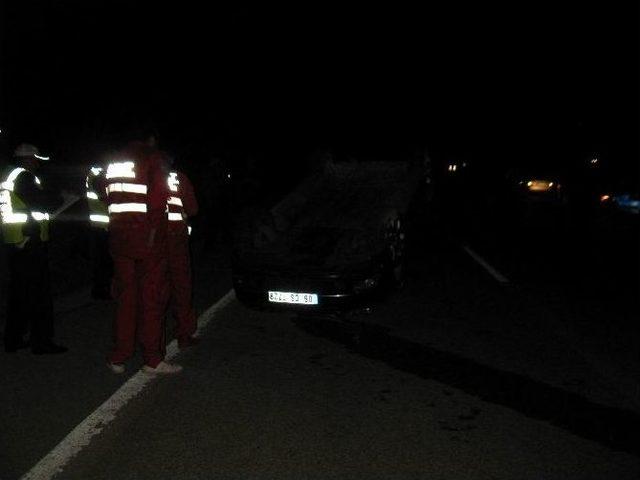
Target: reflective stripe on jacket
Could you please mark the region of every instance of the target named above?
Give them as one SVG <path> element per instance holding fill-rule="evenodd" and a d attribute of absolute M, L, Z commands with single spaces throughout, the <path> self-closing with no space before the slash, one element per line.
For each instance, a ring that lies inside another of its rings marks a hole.
<path fill-rule="evenodd" d="M 106 203 L 101 200 L 98 191 L 97 181 L 104 173 L 103 168 L 99 167 L 92 167 L 89 174 L 86 179 L 87 202 L 89 213 L 89 219 L 92 226 L 106 230 L 108 229 L 109 219 L 108 209 Z"/>
<path fill-rule="evenodd" d="M 142 142 L 131 142 L 113 158 L 106 168 L 104 189 L 109 217 L 109 245 L 111 253 L 114 257 L 122 256 L 139 259 L 146 258 L 150 255 L 165 255 L 167 243 L 167 225 L 166 204 L 168 196 L 166 158 L 161 151 Z"/>
<path fill-rule="evenodd" d="M 162 151 L 141 142 L 132 142 L 122 150 L 114 160 L 110 162 L 106 170 L 105 179 L 106 197 L 110 221 L 109 229 L 112 233 L 115 228 L 134 228 L 143 236 L 141 229 L 159 232 L 155 235 L 166 233 L 167 224 L 166 207 L 168 192 L 165 169 L 166 158 Z"/>
<path fill-rule="evenodd" d="M 106 177 L 107 211 L 111 221 L 129 221 L 146 217 L 147 210 L 147 182 L 146 175 L 141 172 L 136 172 L 136 163 L 131 160 L 111 162 L 106 169 Z"/>
<path fill-rule="evenodd" d="M 187 222 L 187 218 L 196 214 L 198 207 L 190 181 L 184 174 L 176 172 L 170 172 L 167 181 L 169 189 L 169 196 L 167 202 L 167 216 L 170 234 L 191 234 L 191 228 Z"/>

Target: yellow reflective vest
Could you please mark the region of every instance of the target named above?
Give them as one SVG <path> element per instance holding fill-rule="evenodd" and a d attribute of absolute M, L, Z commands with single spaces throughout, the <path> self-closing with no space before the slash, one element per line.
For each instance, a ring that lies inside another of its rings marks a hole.
<path fill-rule="evenodd" d="M 0 186 L 0 221 L 2 228 L 2 235 L 4 243 L 22 245 L 29 239 L 23 235 L 23 226 L 30 221 L 37 221 L 40 227 L 40 241 L 49 241 L 49 213 L 31 210 L 27 204 L 15 193 L 15 182 L 19 175 L 27 170 L 20 167 L 9 168 L 9 173 L 3 177 Z M 34 176 L 37 187 L 42 189 L 40 180 Z"/>

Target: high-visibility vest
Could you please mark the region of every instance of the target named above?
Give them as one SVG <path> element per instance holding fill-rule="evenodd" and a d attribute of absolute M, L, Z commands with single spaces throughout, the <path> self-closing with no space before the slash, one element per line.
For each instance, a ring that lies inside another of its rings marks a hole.
<path fill-rule="evenodd" d="M 167 202 L 167 214 L 169 231 L 178 232 L 185 229 L 190 236 L 192 227 L 188 225 L 186 221 L 187 217 L 185 213 L 180 188 L 180 184 L 177 172 L 170 172 L 168 178 L 169 196 Z"/>
<path fill-rule="evenodd" d="M 49 213 L 31 210 L 27 204 L 15 193 L 15 182 L 19 175 L 27 170 L 18 166 L 9 170 L 8 174 L 0 184 L 0 218 L 2 226 L 2 235 L 5 243 L 10 244 L 21 244 L 26 240 L 22 230 L 24 225 L 30 221 L 35 221 L 39 223 L 40 229 L 40 241 L 49 241 Z M 34 175 L 37 188 L 42 189 L 41 181 Z"/>
<path fill-rule="evenodd" d="M 146 178 L 141 178 L 137 175 L 135 162 L 131 160 L 125 160 L 123 161 L 116 161 L 109 163 L 106 172 L 107 211 L 110 219 L 110 223 L 132 220 L 146 217 L 147 211 L 147 194 L 148 190 Z"/>
<path fill-rule="evenodd" d="M 104 173 L 103 167 L 92 167 L 86 179 L 86 192 L 90 223 L 92 227 L 100 228 L 106 230 L 108 229 L 109 219 L 108 209 L 106 203 L 100 200 L 94 184 L 96 179 Z"/>

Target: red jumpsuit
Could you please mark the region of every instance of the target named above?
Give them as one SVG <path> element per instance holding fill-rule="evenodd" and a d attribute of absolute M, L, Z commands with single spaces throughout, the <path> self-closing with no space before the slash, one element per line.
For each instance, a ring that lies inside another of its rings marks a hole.
<path fill-rule="evenodd" d="M 198 210 L 198 205 L 192 185 L 187 176 L 181 173 L 170 172 L 168 184 L 170 189 L 168 203 L 168 248 L 171 309 L 176 321 L 175 335 L 180 345 L 186 345 L 189 339 L 196 331 L 196 316 L 192 306 L 192 285 L 187 218 L 196 214 Z"/>
<path fill-rule="evenodd" d="M 114 327 L 114 346 L 109 356 L 109 361 L 116 364 L 122 363 L 134 354 L 136 333 L 142 346 L 145 365 L 155 368 L 164 358 L 163 331 L 163 320 L 168 298 L 167 265 L 167 228 L 166 201 L 168 194 L 167 175 L 164 167 L 165 157 L 161 152 L 140 142 L 134 142 L 124 149 L 108 166 L 106 174 L 106 199 L 109 211 L 109 245 L 114 264 L 113 295 L 118 304 Z"/>

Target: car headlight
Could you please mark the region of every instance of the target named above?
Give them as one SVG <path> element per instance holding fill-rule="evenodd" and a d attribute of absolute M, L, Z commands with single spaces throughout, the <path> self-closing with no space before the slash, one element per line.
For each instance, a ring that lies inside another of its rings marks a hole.
<path fill-rule="evenodd" d="M 554 182 L 546 180 L 531 180 L 527 182 L 527 187 L 529 191 L 536 192 L 546 192 L 552 190 L 556 184 Z"/>

